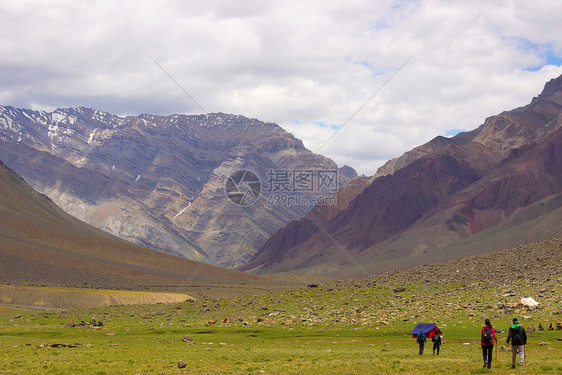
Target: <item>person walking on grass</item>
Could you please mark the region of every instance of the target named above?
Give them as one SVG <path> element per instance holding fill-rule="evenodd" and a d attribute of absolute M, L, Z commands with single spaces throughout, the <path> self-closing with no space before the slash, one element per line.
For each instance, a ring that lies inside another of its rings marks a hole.
<path fill-rule="evenodd" d="M 491 367 L 493 352 L 494 343 L 498 341 L 496 336 L 495 331 L 488 317 L 485 321 L 485 326 L 482 327 L 481 334 L 481 343 L 483 359 L 484 363 L 483 367 L 490 369 Z"/>
<path fill-rule="evenodd" d="M 417 336 L 417 342 L 419 345 L 419 355 L 423 355 L 424 347 L 425 343 L 427 343 L 426 337 L 422 329 L 420 331 Z"/>
<path fill-rule="evenodd" d="M 439 355 L 441 343 L 441 337 L 439 333 L 439 331 L 437 331 L 432 338 L 433 346 L 433 354 L 434 356 L 437 351 L 437 355 Z"/>
<path fill-rule="evenodd" d="M 524 347 L 527 342 L 527 337 L 525 329 L 519 324 L 518 318 L 513 318 L 512 322 L 513 324 L 509 329 L 509 330 L 506 342 L 509 346 L 511 340 L 512 352 L 512 364 L 511 368 L 514 369 L 515 367 L 515 362 L 517 353 L 519 353 L 520 359 L 520 365 L 523 370 L 524 366 L 524 357 L 525 359 L 524 351 Z"/>

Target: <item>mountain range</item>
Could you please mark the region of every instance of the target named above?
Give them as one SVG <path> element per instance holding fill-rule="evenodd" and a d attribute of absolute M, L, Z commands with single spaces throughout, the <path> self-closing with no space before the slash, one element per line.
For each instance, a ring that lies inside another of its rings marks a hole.
<path fill-rule="evenodd" d="M 337 194 L 337 206 L 316 206 L 306 216 L 288 224 L 271 237 L 242 270 L 264 273 L 287 272 L 350 277 L 415 266 L 517 245 L 528 242 L 562 236 L 562 76 L 547 82 L 542 93 L 527 105 L 486 119 L 484 123 L 473 131 L 460 133 L 452 138 L 438 137 L 386 163 L 373 177 L 356 179 Z"/>
<path fill-rule="evenodd" d="M 142 246 L 206 263 L 234 268 L 245 264 L 265 242 L 269 236 L 289 222 L 303 216 L 313 205 L 285 205 L 268 203 L 266 187 L 269 171 L 320 170 L 338 171 L 337 165 L 332 160 L 308 151 L 300 141 L 277 125 L 239 116 L 220 113 L 194 116 L 181 115 L 161 116 L 154 115 L 118 116 L 88 108 L 59 109 L 49 112 L 0 106 L 0 160 L 26 180 L 33 188 L 46 195 L 66 212 L 91 225 Z M 224 190 L 228 177 L 237 170 L 251 170 L 261 181 L 261 198 L 251 205 L 233 204 Z M 339 170 L 339 183 L 342 187 L 357 176 L 353 169 L 346 167 Z"/>

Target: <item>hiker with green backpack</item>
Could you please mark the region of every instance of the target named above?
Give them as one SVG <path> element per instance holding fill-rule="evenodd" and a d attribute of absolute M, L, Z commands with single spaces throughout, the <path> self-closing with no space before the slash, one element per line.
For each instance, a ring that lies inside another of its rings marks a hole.
<path fill-rule="evenodd" d="M 485 326 L 482 327 L 481 334 L 481 343 L 483 359 L 484 363 L 483 367 L 490 369 L 491 367 L 493 351 L 494 343 L 498 341 L 496 336 L 495 331 L 488 317 L 485 321 Z"/>
<path fill-rule="evenodd" d="M 513 318 L 512 322 L 513 324 L 509 329 L 506 343 L 509 345 L 511 340 L 512 350 L 512 364 L 511 368 L 514 369 L 515 367 L 515 363 L 517 352 L 520 356 L 520 365 L 522 370 L 524 367 L 524 360 L 525 356 L 524 352 L 524 348 L 527 342 L 527 337 L 525 329 L 519 324 L 518 318 Z"/>

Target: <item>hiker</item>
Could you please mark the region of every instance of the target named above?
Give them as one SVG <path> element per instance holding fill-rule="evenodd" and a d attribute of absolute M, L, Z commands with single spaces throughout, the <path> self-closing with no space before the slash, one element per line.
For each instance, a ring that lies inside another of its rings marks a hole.
<path fill-rule="evenodd" d="M 441 337 L 439 333 L 439 331 L 437 331 L 432 338 L 433 346 L 433 356 L 437 350 L 437 355 L 439 355 L 441 343 Z"/>
<path fill-rule="evenodd" d="M 540 322 L 538 328 L 539 332 L 543 331 L 544 329 L 541 323 Z"/>
<path fill-rule="evenodd" d="M 421 329 L 417 336 L 417 342 L 419 345 L 419 355 L 423 355 L 424 347 L 425 343 L 427 343 L 427 341 L 424 333 Z"/>
<path fill-rule="evenodd" d="M 511 340 L 512 350 L 512 364 L 511 368 L 514 369 L 515 367 L 515 360 L 518 352 L 520 356 L 520 365 L 522 370 L 524 367 L 524 347 L 527 341 L 527 336 L 525 330 L 519 323 L 518 318 L 513 318 L 512 322 L 513 324 L 509 329 L 509 331 L 506 342 L 509 346 Z"/>
<path fill-rule="evenodd" d="M 484 363 L 483 368 L 487 368 L 490 369 L 491 367 L 493 352 L 494 340 L 497 344 L 497 338 L 495 334 L 495 330 L 491 324 L 490 319 L 486 318 L 485 321 L 485 326 L 482 327 L 481 334 L 481 343 L 483 359 Z"/>
<path fill-rule="evenodd" d="M 548 330 L 554 330 L 554 328 L 551 322 L 548 328 Z"/>

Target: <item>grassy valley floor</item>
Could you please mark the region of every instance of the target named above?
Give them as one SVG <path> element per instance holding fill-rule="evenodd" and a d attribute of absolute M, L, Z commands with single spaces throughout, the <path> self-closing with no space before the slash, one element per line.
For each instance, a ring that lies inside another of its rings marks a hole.
<path fill-rule="evenodd" d="M 0 307 L 0 374 L 338 374 L 466 374 L 479 373 L 512 374 L 562 374 L 562 331 L 547 330 L 550 323 L 562 322 L 562 275 L 560 261 L 544 262 L 543 258 L 554 259 L 560 254 L 560 239 L 486 255 L 375 276 L 247 297 L 192 301 L 169 304 L 114 306 L 66 311 L 26 311 Z M 511 351 L 501 351 L 512 317 L 518 317 L 525 328 L 537 327 L 528 337 L 526 368 L 511 370 Z M 431 344 L 427 344 L 424 356 L 419 356 L 415 340 L 408 334 L 417 322 L 436 322 L 444 334 L 442 352 L 438 357 L 432 355 Z M 500 331 L 496 367 L 495 359 L 491 372 L 482 368 L 479 330 L 487 316 Z M 70 328 L 68 323 L 101 319 L 103 327 L 79 326 Z M 540 303 L 539 307 L 531 309 L 516 304 L 523 297 L 532 297 Z M 177 368 L 180 359 L 188 365 L 182 369 Z M 505 267 L 496 270 L 494 261 Z M 538 331 L 539 322 L 546 330 Z M 535 267 L 533 261 L 545 264 Z"/>
<path fill-rule="evenodd" d="M 327 286 L 241 299 L 173 304 L 108 307 L 100 309 L 78 310 L 68 312 L 20 311 L 4 308 L 0 310 L 0 374 L 183 374 L 322 374 L 374 374 L 487 373 L 481 366 L 479 335 L 482 318 L 490 316 L 499 332 L 500 345 L 505 345 L 506 330 L 512 316 L 519 316 L 526 328 L 541 323 L 546 327 L 560 317 L 551 306 L 537 310 L 515 309 L 509 313 L 485 305 L 495 305 L 496 290 L 479 290 L 481 298 L 474 295 L 462 285 L 443 285 L 434 288 L 426 285 L 408 284 L 405 291 L 399 294 L 382 285 L 350 290 L 337 290 Z M 562 331 L 530 332 L 525 373 L 559 374 L 562 370 L 562 342 L 557 340 Z M 415 341 L 408 333 L 416 323 L 436 321 L 445 333 L 440 357 L 432 356 L 431 345 L 427 345 L 424 356 L 418 356 Z M 491 371 L 500 374 L 519 373 L 509 369 L 511 353 L 498 350 L 498 363 Z M 431 296 L 437 293 L 457 293 L 459 307 L 433 304 Z M 93 318 L 103 321 L 104 327 L 65 327 L 70 322 L 89 321 Z M 406 309 L 403 302 L 412 296 L 419 302 Z M 187 363 L 186 369 L 177 369 L 179 359 Z"/>

